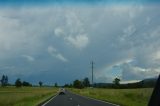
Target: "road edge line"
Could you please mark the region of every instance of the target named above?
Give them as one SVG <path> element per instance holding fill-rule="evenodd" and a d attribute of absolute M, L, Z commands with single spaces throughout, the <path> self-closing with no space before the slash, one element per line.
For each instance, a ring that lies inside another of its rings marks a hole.
<path fill-rule="evenodd" d="M 38 105 L 39 106 L 45 106 L 46 105 L 52 100 L 58 96 L 58 92 L 57 94 L 46 100 Z"/>
<path fill-rule="evenodd" d="M 120 106 L 120 105 L 109 102 L 97 99 L 91 97 L 85 96 L 71 92 L 72 93 L 79 96 L 89 99 L 101 102 L 110 104 L 116 106 Z"/>

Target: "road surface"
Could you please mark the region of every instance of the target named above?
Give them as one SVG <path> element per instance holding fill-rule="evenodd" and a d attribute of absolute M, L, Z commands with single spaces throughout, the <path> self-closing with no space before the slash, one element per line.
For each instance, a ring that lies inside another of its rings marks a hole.
<path fill-rule="evenodd" d="M 109 103 L 97 100 L 92 99 L 85 97 L 75 94 L 72 93 L 68 91 L 67 90 L 65 95 L 58 95 L 54 97 L 42 105 L 43 106 L 119 106 L 117 105 L 116 105 Z"/>

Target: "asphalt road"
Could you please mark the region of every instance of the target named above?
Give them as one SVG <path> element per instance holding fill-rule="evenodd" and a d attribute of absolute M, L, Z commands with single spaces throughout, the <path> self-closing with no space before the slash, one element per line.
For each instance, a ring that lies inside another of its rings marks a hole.
<path fill-rule="evenodd" d="M 85 97 L 75 94 L 72 93 L 68 91 L 67 90 L 65 95 L 58 95 L 54 97 L 50 100 L 41 106 L 119 106 L 117 105 L 112 104 L 105 102 L 101 101 L 92 99 Z"/>

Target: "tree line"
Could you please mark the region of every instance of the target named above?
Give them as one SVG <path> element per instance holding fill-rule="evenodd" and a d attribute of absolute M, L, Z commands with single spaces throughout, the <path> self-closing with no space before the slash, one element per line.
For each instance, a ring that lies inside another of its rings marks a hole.
<path fill-rule="evenodd" d="M 77 79 L 72 82 L 74 83 L 69 84 L 65 84 L 64 87 L 68 87 L 71 88 L 72 87 L 80 89 L 87 87 L 90 87 L 91 85 L 88 77 L 84 78 L 83 80 L 79 80 Z"/>
<path fill-rule="evenodd" d="M 151 80 L 147 81 L 143 80 L 138 82 L 133 83 L 121 84 L 120 83 L 121 79 L 117 77 L 114 79 L 112 83 L 98 83 L 90 84 L 89 78 L 85 77 L 87 78 L 82 79 L 84 80 L 79 80 L 77 79 L 72 82 L 74 83 L 69 84 L 65 84 L 64 87 L 68 87 L 72 88 L 70 87 L 81 89 L 87 87 L 101 88 L 105 88 L 118 89 L 123 89 L 138 88 L 147 88 L 154 87 L 156 83 L 156 80 Z"/>
<path fill-rule="evenodd" d="M 19 78 L 17 78 L 14 84 L 10 84 L 8 81 L 8 76 L 6 75 L 2 75 L 1 79 L 0 80 L 0 85 L 3 87 L 10 86 L 14 86 L 18 87 L 27 86 L 29 87 L 34 86 L 32 84 L 26 81 L 21 81 L 21 79 Z M 42 81 L 38 81 L 40 82 L 38 83 L 41 88 L 43 86 L 43 82 Z"/>
<path fill-rule="evenodd" d="M 99 88 L 103 87 L 96 84 L 97 83 L 93 84 L 90 84 L 89 78 L 87 77 L 82 80 L 77 80 L 79 79 L 74 80 L 72 84 L 65 84 L 64 87 L 70 87 L 71 88 L 72 87 L 80 89 L 87 87 L 95 87 Z M 120 86 L 120 79 L 119 78 L 115 78 L 113 82 L 114 83 L 110 85 L 112 85 L 112 87 L 117 88 Z"/>
<path fill-rule="evenodd" d="M 124 84 L 120 84 L 120 80 L 121 82 L 120 78 L 115 78 L 112 83 L 98 83 L 90 84 L 89 78 L 87 77 L 83 78 L 85 79 L 79 80 L 77 79 L 73 81 L 73 82 L 69 84 L 66 84 L 62 87 L 67 87 L 72 88 L 70 87 L 77 88 L 81 89 L 87 87 L 103 88 L 115 88 L 122 89 L 126 88 L 124 89 L 133 88 L 143 88 L 154 87 L 154 86 L 156 82 L 156 80 L 151 80 L 147 81 L 143 80 L 139 82 L 133 83 Z M 3 87 L 8 86 L 12 86 L 10 85 L 18 87 L 26 86 L 30 86 L 29 87 L 33 86 L 32 84 L 26 81 L 21 81 L 21 79 L 19 78 L 16 79 L 14 84 L 9 84 L 8 80 L 8 76 L 6 75 L 2 75 L 1 79 L 0 80 L 0 85 Z M 44 86 L 42 81 L 39 81 L 38 84 L 40 87 Z M 56 83 L 52 86 L 56 87 L 60 87 L 58 85 L 58 83 Z"/>
<path fill-rule="evenodd" d="M 16 79 L 14 84 L 10 84 L 9 81 L 8 76 L 6 75 L 2 75 L 2 77 L 0 79 L 0 86 L 4 87 L 9 86 L 21 87 L 24 86 L 29 87 L 36 86 L 38 85 L 33 85 L 29 82 L 25 81 L 23 81 L 19 78 Z M 46 86 L 48 85 L 43 85 L 43 82 L 41 81 L 40 80 L 37 84 L 40 86 L 38 87 Z M 58 87 L 58 83 L 56 83 L 52 86 L 57 87 Z"/>

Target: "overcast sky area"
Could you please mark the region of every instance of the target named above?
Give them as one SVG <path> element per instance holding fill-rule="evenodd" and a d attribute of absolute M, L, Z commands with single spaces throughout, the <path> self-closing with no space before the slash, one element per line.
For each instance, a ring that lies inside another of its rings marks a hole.
<path fill-rule="evenodd" d="M 67 1 L 63 0 L 59 1 L 53 0 L 42 0 L 38 2 L 34 0 L 27 1 L 27 0 L 9 0 L 0 0 L 0 77 L 4 74 L 9 76 L 9 82 L 14 82 L 17 78 L 28 81 L 35 84 L 41 81 L 45 84 L 53 84 L 56 82 L 59 84 L 71 83 L 74 79 L 82 79 L 88 76 L 91 80 L 91 66 L 90 62 L 93 60 L 95 62 L 94 67 L 94 82 L 112 82 L 115 77 L 119 77 L 124 82 L 131 82 L 158 76 L 160 72 L 160 2 L 157 0 L 130 0 L 130 2 L 127 0 L 111 0 L 92 0 L 79 0 L 79 3 L 72 0 Z"/>

